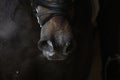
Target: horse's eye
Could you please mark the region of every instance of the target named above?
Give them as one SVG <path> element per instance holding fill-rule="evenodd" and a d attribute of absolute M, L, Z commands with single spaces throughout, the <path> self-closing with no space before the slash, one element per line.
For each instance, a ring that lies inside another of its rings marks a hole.
<path fill-rule="evenodd" d="M 73 50 L 74 44 L 73 42 L 70 42 L 66 44 L 66 52 L 69 52 Z"/>

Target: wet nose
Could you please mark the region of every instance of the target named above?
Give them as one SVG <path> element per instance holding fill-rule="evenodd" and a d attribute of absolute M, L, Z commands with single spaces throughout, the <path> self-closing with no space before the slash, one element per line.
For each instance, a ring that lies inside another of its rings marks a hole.
<path fill-rule="evenodd" d="M 43 40 L 45 41 L 39 41 L 38 44 L 38 48 L 41 50 L 46 50 L 52 52 L 53 51 L 64 52 L 69 53 L 74 47 L 75 43 L 72 41 L 67 41 L 66 43 L 62 44 L 56 43 L 58 42 L 47 40 Z"/>
<path fill-rule="evenodd" d="M 42 52 L 42 54 L 50 60 L 64 60 L 69 54 L 73 49 L 74 48 L 73 45 L 74 45 L 73 41 L 66 41 L 66 43 L 62 44 L 59 43 L 54 41 L 48 40 L 42 40 L 44 41 L 39 41 L 38 43 L 38 47 Z"/>

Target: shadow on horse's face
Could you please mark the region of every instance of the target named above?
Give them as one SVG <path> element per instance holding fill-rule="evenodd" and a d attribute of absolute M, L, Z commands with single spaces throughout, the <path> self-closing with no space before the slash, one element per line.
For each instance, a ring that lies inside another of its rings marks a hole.
<path fill-rule="evenodd" d="M 73 37 L 71 31 L 71 27 L 69 22 L 67 18 L 64 16 L 60 14 L 59 16 L 56 12 L 55 15 L 51 17 L 48 21 L 47 20 L 43 26 L 42 24 L 40 38 L 38 45 L 39 48 L 42 52 L 43 56 L 44 56 L 49 60 L 65 60 L 69 54 L 70 53 L 71 53 L 73 46 L 72 47 L 73 43 L 73 39 L 72 41 Z M 44 7 L 38 6 L 37 6 L 36 10 L 38 15 L 43 13 L 48 10 L 50 9 Z M 37 17 L 39 25 L 40 23 L 41 25 L 42 20 L 43 20 L 49 17 L 50 16 L 52 15 L 50 14 L 44 14 L 46 15 L 39 16 Z M 54 14 L 54 11 L 53 12 Z"/>

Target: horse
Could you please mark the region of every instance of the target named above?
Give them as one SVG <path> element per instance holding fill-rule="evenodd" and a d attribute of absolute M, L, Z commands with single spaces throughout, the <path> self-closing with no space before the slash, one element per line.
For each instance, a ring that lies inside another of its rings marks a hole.
<path fill-rule="evenodd" d="M 91 47 L 92 42 L 90 41 L 93 41 L 91 36 L 92 32 L 92 28 L 89 23 L 87 14 L 83 14 L 85 13 L 90 13 L 86 10 L 88 6 L 83 7 L 78 5 L 82 5 L 82 3 L 87 3 L 83 1 L 84 2 L 80 2 L 76 0 L 8 0 L 3 0 L 0 4 L 0 11 L 1 9 L 0 16 L 0 80 L 72 80 L 79 79 L 86 80 L 88 76 L 90 69 L 90 67 L 91 63 L 89 63 L 92 59 L 92 45 Z M 79 7 L 82 7 L 84 10 L 81 12 L 79 11 Z M 82 15 L 79 16 L 79 13 L 82 13 Z M 74 3 L 75 5 L 75 10 L 74 7 Z M 88 48 L 90 45 L 90 49 Z M 79 24 L 81 23 L 82 25 Z"/>
<path fill-rule="evenodd" d="M 67 10 L 68 8 L 65 9 L 65 7 L 70 7 L 69 12 L 71 9 L 71 2 L 67 1 L 60 2 L 56 1 L 52 2 L 53 3 L 46 1 L 41 2 L 39 1 L 40 5 L 39 6 L 36 4 L 37 2 L 18 0 L 14 0 L 10 1 L 4 0 L 0 5 L 0 11 L 1 9 L 0 18 L 0 64 L 2 65 L 0 70 L 1 76 L 1 80 L 17 80 L 17 78 L 21 75 L 22 71 L 20 72 L 22 64 L 26 63 L 27 61 L 31 61 L 30 59 L 37 55 L 41 57 L 46 57 L 46 59 L 51 60 L 64 60 L 70 51 L 71 50 L 70 46 L 72 41 L 72 35 L 71 33 L 69 21 L 66 19 L 70 18 Z M 31 6 L 32 3 L 38 6 L 35 7 L 36 9 L 36 11 L 39 16 L 39 19 L 37 20 L 35 18 L 32 11 L 34 7 L 33 6 Z M 43 22 L 42 24 L 41 23 L 37 24 L 36 21 L 38 21 L 41 19 L 40 21 L 44 21 Z M 41 28 L 37 27 L 40 25 L 38 24 L 43 25 L 42 26 Z M 39 10 L 42 8 L 43 11 Z M 40 48 L 37 48 L 37 44 L 38 46 Z M 70 4 L 66 3 L 69 2 Z M 20 80 L 21 78 L 21 77 L 19 78 Z M 40 36 L 39 34 L 40 32 Z M 40 37 L 40 41 L 39 39 Z"/>
<path fill-rule="evenodd" d="M 73 1 L 71 0 L 67 1 L 69 0 L 64 1 L 66 0 L 35 0 L 35 1 L 33 0 L 33 7 L 35 8 L 36 12 L 36 14 L 38 22 L 39 23 L 41 28 L 40 39 L 38 43 L 38 46 L 39 48 L 42 52 L 45 57 L 49 60 L 64 60 L 69 53 L 71 53 L 73 45 L 74 45 L 73 37 L 71 27 L 70 21 L 72 17 L 70 17 L 74 14 L 72 14 L 73 10 Z"/>

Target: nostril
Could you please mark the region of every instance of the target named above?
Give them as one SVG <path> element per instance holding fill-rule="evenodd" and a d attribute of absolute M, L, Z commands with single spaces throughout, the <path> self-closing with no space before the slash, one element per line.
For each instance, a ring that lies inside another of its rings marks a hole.
<path fill-rule="evenodd" d="M 39 50 L 43 51 L 42 52 L 42 55 L 46 57 L 47 58 L 48 58 L 55 55 L 55 52 L 51 41 L 50 40 L 46 40 L 44 41 L 40 41 L 38 42 L 38 46 Z"/>
<path fill-rule="evenodd" d="M 66 44 L 66 51 L 67 53 L 71 52 L 74 48 L 74 42 L 72 41 Z"/>
<path fill-rule="evenodd" d="M 48 46 L 46 39 L 45 41 L 39 41 L 38 44 L 38 48 L 41 50 L 47 46 Z"/>
<path fill-rule="evenodd" d="M 49 40 L 48 39 L 47 44 L 52 47 L 53 47 L 53 43 Z"/>
<path fill-rule="evenodd" d="M 53 49 L 53 45 L 51 41 L 49 40 L 45 40 L 43 41 L 39 41 L 38 44 L 38 48 L 41 50 L 45 50 L 52 51 Z"/>

